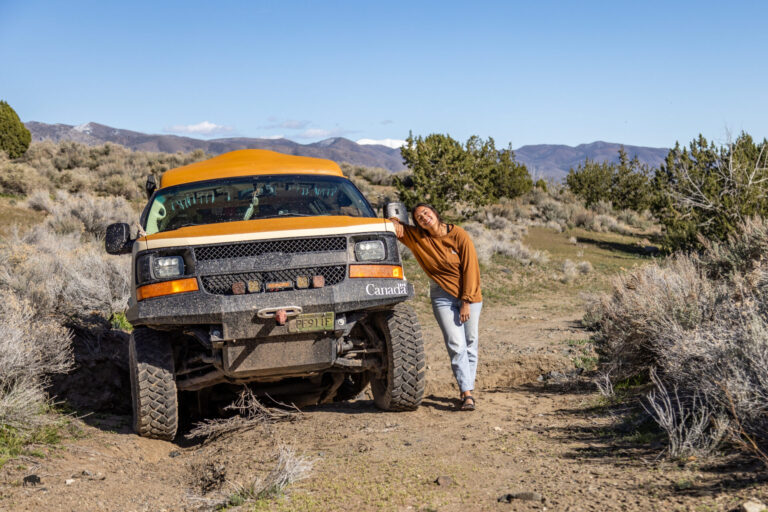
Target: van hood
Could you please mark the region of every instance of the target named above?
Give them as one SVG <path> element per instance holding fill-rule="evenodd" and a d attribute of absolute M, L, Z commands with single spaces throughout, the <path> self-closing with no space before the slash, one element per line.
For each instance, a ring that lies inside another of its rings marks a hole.
<path fill-rule="evenodd" d="M 139 251 L 166 247 L 193 246 L 256 240 L 292 238 L 301 238 L 347 234 L 378 232 L 395 232 L 393 224 L 387 219 L 340 216 L 320 216 L 316 217 L 289 217 L 251 220 L 183 227 L 175 230 L 148 235 L 138 239 Z"/>

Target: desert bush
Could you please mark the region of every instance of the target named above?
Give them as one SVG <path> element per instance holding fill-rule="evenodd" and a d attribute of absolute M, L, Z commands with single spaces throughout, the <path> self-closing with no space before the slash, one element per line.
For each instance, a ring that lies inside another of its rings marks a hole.
<path fill-rule="evenodd" d="M 593 318 L 600 318 L 599 330 L 596 336 L 597 347 L 604 365 L 609 367 L 615 378 L 620 380 L 645 372 L 658 365 L 664 349 L 665 335 L 675 326 L 690 330 L 713 315 L 719 298 L 716 285 L 703 277 L 699 265 L 690 257 L 681 255 L 671 258 L 665 265 L 649 264 L 615 278 L 612 293 L 594 296 L 587 305 L 587 314 Z"/>
<path fill-rule="evenodd" d="M 148 174 L 158 175 L 166 170 L 202 160 L 207 156 L 200 149 L 186 154 L 179 153 L 173 154 L 132 151 L 122 146 L 110 144 L 92 147 L 69 141 L 58 143 L 47 141 L 32 143 L 26 153 L 16 160 L 0 162 L 0 192 L 25 196 L 36 190 L 79 192 L 83 191 L 103 195 L 117 195 L 129 200 L 139 200 L 145 198 L 144 183 Z"/>
<path fill-rule="evenodd" d="M 558 278 L 563 283 L 568 284 L 574 281 L 578 275 L 578 271 L 575 264 L 569 259 L 567 259 L 563 262 L 562 269 L 562 275 Z"/>
<path fill-rule="evenodd" d="M 39 190 L 39 189 L 32 192 L 28 197 L 26 201 L 26 206 L 31 209 L 36 211 L 40 211 L 51 214 L 54 208 L 54 203 L 49 192 L 46 190 Z"/>
<path fill-rule="evenodd" d="M 602 199 L 595 203 L 590 206 L 590 210 L 598 214 L 605 215 L 609 215 L 614 212 L 614 208 L 612 202 L 608 201 Z"/>
<path fill-rule="evenodd" d="M 643 210 L 641 213 L 634 210 L 624 209 L 615 214 L 616 218 L 621 222 L 635 228 L 646 230 L 650 228 L 655 222 L 652 215 L 649 210 Z"/>
<path fill-rule="evenodd" d="M 521 239 L 525 231 L 519 227 L 509 230 L 495 230 L 487 229 L 478 222 L 469 222 L 462 226 L 471 236 L 480 262 L 489 263 L 494 254 L 500 254 L 525 264 L 537 263 L 542 264 L 548 262 L 548 256 L 545 252 L 532 250 L 522 243 Z"/>
<path fill-rule="evenodd" d="M 23 235 L 15 234 L 0 244 L 0 289 L 8 289 L 35 304 L 41 314 L 55 317 L 62 323 L 84 321 L 95 314 L 107 319 L 117 312 L 122 312 L 126 307 L 130 289 L 130 257 L 126 255 L 118 257 L 105 254 L 102 244 L 97 242 L 82 242 L 80 232 L 58 234 L 50 224 L 37 226 Z"/>
<path fill-rule="evenodd" d="M 660 264 L 651 264 L 617 277 L 612 293 L 595 297 L 589 301 L 585 321 L 597 328 L 595 339 L 601 358 L 602 371 L 619 381 L 633 376 L 658 375 L 654 394 L 649 397 L 649 406 L 654 417 L 670 436 L 670 450 L 691 452 L 713 450 L 721 436 L 718 431 L 727 419 L 740 425 L 738 435 L 748 436 L 760 447 L 768 446 L 768 289 L 768 263 L 764 262 L 762 249 L 768 244 L 768 227 L 763 220 L 754 219 L 742 224 L 725 243 L 703 241 L 704 251 L 701 255 L 677 255 Z"/>
<path fill-rule="evenodd" d="M 369 167 L 342 163 L 340 165 L 344 175 L 351 179 L 356 178 L 361 178 L 373 185 L 386 186 L 392 186 L 396 176 L 401 178 L 408 174 L 408 171 L 402 171 L 396 174 L 386 169 L 378 167 Z"/>
<path fill-rule="evenodd" d="M 648 393 L 646 402 L 642 405 L 667 435 L 668 439 L 667 453 L 671 458 L 684 459 L 692 456 L 697 457 L 709 455 L 719 447 L 729 430 L 730 422 L 723 409 L 705 399 L 696 389 L 689 397 L 681 397 L 676 384 L 671 394 L 662 380 L 652 370 L 651 378 L 655 388 Z"/>
<path fill-rule="evenodd" d="M 73 363 L 71 342 L 72 336 L 68 330 L 46 316 L 31 302 L 22 298 L 13 291 L 0 289 L 0 301 L 4 305 L 0 310 L 0 428 L 11 428 L 22 431 L 29 430 L 45 421 L 46 417 L 40 414 L 49 400 L 44 390 L 49 374 L 68 372 Z"/>

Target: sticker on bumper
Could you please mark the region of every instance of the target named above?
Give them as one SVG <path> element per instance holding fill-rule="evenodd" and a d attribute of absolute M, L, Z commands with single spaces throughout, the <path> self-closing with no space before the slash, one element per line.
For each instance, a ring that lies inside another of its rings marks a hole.
<path fill-rule="evenodd" d="M 402 295 L 407 295 L 408 292 L 406 283 L 399 283 L 393 286 L 379 286 L 372 283 L 366 286 L 365 290 L 368 295 L 377 296 Z"/>

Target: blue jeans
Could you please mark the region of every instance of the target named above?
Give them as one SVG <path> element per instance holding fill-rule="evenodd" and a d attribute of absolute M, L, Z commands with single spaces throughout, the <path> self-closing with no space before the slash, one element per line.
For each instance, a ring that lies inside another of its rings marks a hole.
<path fill-rule="evenodd" d="M 451 361 L 451 366 L 461 392 L 473 390 L 475 381 L 478 356 L 478 341 L 479 319 L 483 302 L 470 304 L 470 319 L 462 325 L 460 318 L 460 309 L 462 301 L 444 291 L 434 281 L 430 287 L 430 293 L 433 311 L 437 321 L 440 326 Z"/>

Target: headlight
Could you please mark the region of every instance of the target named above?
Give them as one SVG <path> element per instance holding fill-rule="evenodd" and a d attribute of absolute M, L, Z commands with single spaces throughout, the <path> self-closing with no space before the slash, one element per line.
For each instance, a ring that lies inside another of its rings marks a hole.
<path fill-rule="evenodd" d="M 377 261 L 385 259 L 386 255 L 385 247 L 383 241 L 379 240 L 373 240 L 369 241 L 356 242 L 355 246 L 355 254 L 357 261 Z"/>
<path fill-rule="evenodd" d="M 168 257 L 152 257 L 152 272 L 155 279 L 162 279 L 180 276 L 184 274 L 184 264 L 182 256 L 170 256 Z"/>

